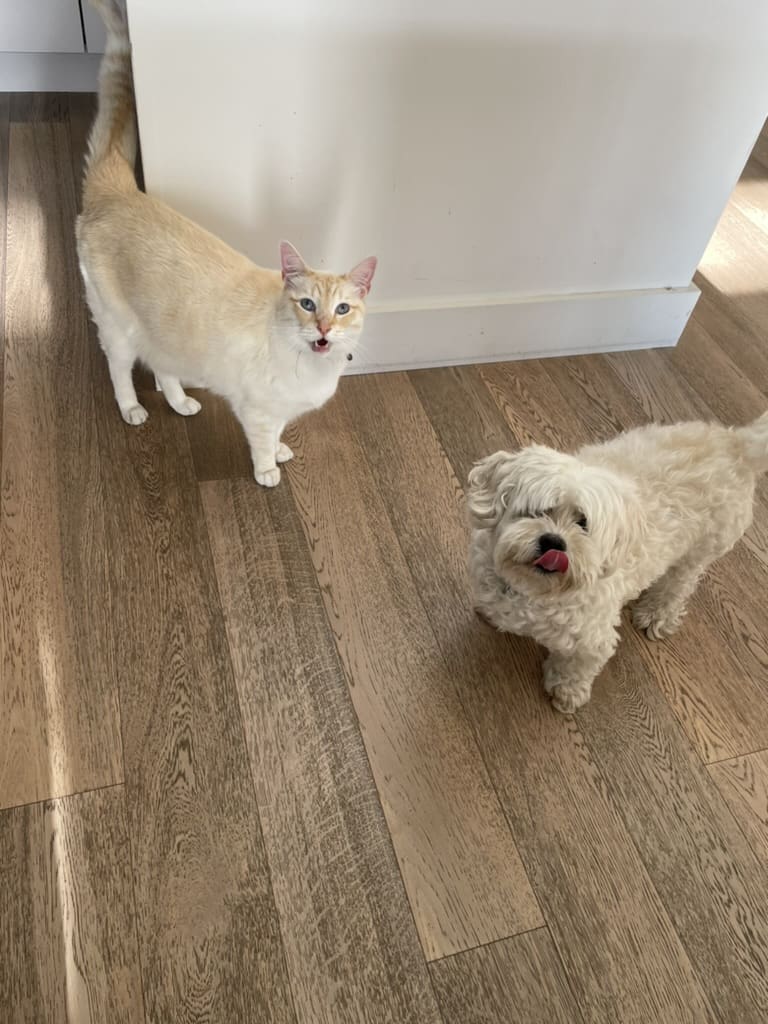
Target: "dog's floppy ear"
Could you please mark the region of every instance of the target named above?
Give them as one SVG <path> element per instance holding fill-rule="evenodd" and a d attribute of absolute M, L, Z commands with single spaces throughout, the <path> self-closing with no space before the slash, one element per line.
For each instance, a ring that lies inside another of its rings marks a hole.
<path fill-rule="evenodd" d="M 499 451 L 478 462 L 471 470 L 468 477 L 469 487 L 467 495 L 467 504 L 471 525 L 478 529 L 492 529 L 498 524 L 506 508 L 506 495 L 511 488 L 503 486 L 508 475 L 513 454 L 505 451 Z"/>

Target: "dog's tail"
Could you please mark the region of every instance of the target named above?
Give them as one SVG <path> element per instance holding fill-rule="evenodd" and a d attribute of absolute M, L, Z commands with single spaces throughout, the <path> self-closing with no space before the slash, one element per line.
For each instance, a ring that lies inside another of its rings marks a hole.
<path fill-rule="evenodd" d="M 739 428 L 736 432 L 743 445 L 744 456 L 748 463 L 757 471 L 768 471 L 768 411 L 751 424 L 745 427 Z"/>
<path fill-rule="evenodd" d="M 99 73 L 98 110 L 89 137 L 85 179 L 85 190 L 106 174 L 112 185 L 135 183 L 134 169 L 137 147 L 137 135 L 130 46 L 125 0 L 90 0 L 92 6 L 100 13 L 107 30 L 107 42 Z"/>

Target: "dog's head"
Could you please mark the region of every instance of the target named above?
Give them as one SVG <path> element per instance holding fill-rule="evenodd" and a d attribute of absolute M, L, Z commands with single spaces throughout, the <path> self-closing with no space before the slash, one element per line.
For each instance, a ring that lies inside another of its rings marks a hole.
<path fill-rule="evenodd" d="M 635 507 L 631 482 L 605 468 L 584 465 L 578 458 L 537 444 L 513 453 L 500 451 L 479 462 L 469 474 L 468 504 L 471 523 L 475 529 L 494 531 L 493 555 L 495 571 L 518 591 L 537 594 L 588 585 L 619 568 L 628 553 Z"/>

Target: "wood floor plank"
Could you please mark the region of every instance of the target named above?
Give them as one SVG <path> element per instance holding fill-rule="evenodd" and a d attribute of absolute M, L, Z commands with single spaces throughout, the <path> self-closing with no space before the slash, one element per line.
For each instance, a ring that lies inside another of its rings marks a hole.
<path fill-rule="evenodd" d="M 768 927 L 764 926 L 768 875 L 746 846 L 704 768 L 657 688 L 647 684 L 647 665 L 657 677 L 675 663 L 683 686 L 690 686 L 694 652 L 700 658 L 696 710 L 687 723 L 693 734 L 712 700 L 731 684 L 722 720 L 732 729 L 736 713 L 741 713 L 750 738 L 761 735 L 754 718 L 766 726 L 768 719 L 743 698 L 753 684 L 749 672 L 739 674 L 735 656 L 717 673 L 717 658 L 733 644 L 734 624 L 743 614 L 739 594 L 728 595 L 729 578 L 722 567 L 708 589 L 719 596 L 708 605 L 704 627 L 696 605 L 682 633 L 694 648 L 687 659 L 656 658 L 655 648 L 628 626 L 619 650 L 607 667 L 594 698 L 579 716 L 587 741 L 601 767 L 649 873 L 692 960 L 711 1003 L 721 1020 L 761 1020 L 768 1009 Z M 604 358 L 591 356 L 586 359 L 547 361 L 544 365 L 568 401 L 553 406 L 561 430 L 580 440 L 578 430 L 625 429 L 645 421 L 644 412 Z M 766 674 L 765 637 L 751 669 L 757 678 Z M 755 609 L 750 629 L 760 637 L 760 622 Z M 758 708 L 765 705 L 756 683 L 753 696 Z M 664 390 L 667 374 L 655 379 L 657 393 Z M 675 846 L 670 850 L 665 838 L 675 833 Z M 678 652 L 677 637 L 664 646 Z M 676 419 L 690 414 L 683 406 Z"/>
<path fill-rule="evenodd" d="M 251 479 L 203 484 L 203 496 L 224 607 L 231 650 L 297 1016 L 302 1024 L 356 1024 L 363 1021 L 397 1024 L 439 1024 L 439 1014 L 341 665 L 297 512 L 287 486 L 271 492 L 258 488 Z"/>
<path fill-rule="evenodd" d="M 745 313 L 743 303 L 738 296 L 732 297 L 724 290 L 715 286 L 702 274 L 698 272 L 694 281 L 701 289 L 701 294 L 695 310 L 695 319 L 725 352 L 728 357 L 764 395 L 768 395 L 768 350 L 764 342 L 765 330 L 764 326 L 754 324 Z"/>
<path fill-rule="evenodd" d="M 174 415 L 158 393 L 143 396 L 151 416 L 140 429 L 126 427 L 115 407 L 104 363 L 96 374 L 97 417 L 105 477 L 105 493 L 110 509 L 107 550 L 111 572 L 111 614 L 120 627 L 113 635 L 121 705 L 129 830 L 131 836 L 144 986 L 148 1020 L 202 1020 L 216 1024 L 238 1020 L 288 1024 L 295 1021 L 275 907 L 207 532 L 183 419 Z"/>
<path fill-rule="evenodd" d="M 104 1024 L 138 1024 L 145 1021 L 133 911 L 132 885 L 122 786 L 0 812 L 0 892 L 3 896 L 0 935 L 0 1004 L 4 1024 Z"/>
<path fill-rule="evenodd" d="M 9 94 L 10 108 L 10 118 L 12 122 L 23 123 L 65 123 L 68 118 L 67 94 L 56 92 L 15 92 Z"/>
<path fill-rule="evenodd" d="M 541 916 L 456 692 L 452 668 L 441 656 L 359 444 L 338 400 L 291 429 L 289 442 L 297 456 L 287 470 L 341 657 L 425 953 L 430 960 L 541 925 Z"/>
<path fill-rule="evenodd" d="M 194 395 L 201 403 L 201 411 L 195 416 L 188 418 L 186 424 L 198 481 L 208 481 L 251 477 L 253 472 L 249 449 L 243 430 L 225 399 L 208 392 L 190 390 L 190 394 Z"/>
<path fill-rule="evenodd" d="M 435 962 L 430 966 L 441 1007 L 445 1024 L 509 1024 L 514 1021 L 530 1024 L 580 1024 L 583 1018 L 570 991 L 562 966 L 546 929 L 540 929 Z"/>
<path fill-rule="evenodd" d="M 728 804 L 734 816 L 741 826 L 755 853 L 764 863 L 768 863 L 768 751 L 764 750 L 708 766 L 709 772 Z"/>
<path fill-rule="evenodd" d="M 740 209 L 734 201 L 726 207 L 699 266 L 698 274 L 737 305 L 741 316 L 747 324 L 764 335 L 765 326 L 768 321 L 768 291 L 766 287 L 766 275 L 768 271 L 768 234 Z"/>
<path fill-rule="evenodd" d="M 0 504 L 0 638 L 2 665 L 0 684 L 0 807 L 112 784 L 123 778 L 115 671 L 106 639 L 113 627 L 108 608 L 108 567 L 103 550 L 105 508 L 91 388 L 92 349 L 87 336 L 73 252 L 75 189 L 67 170 L 71 159 L 66 124 L 11 124 L 8 199 L 7 287 L 6 291 L 2 485 Z"/>
<path fill-rule="evenodd" d="M 431 408 L 450 467 L 411 387 L 413 383 L 429 408 L 432 389 L 423 387 L 420 372 L 409 376 L 391 375 L 346 381 L 342 396 L 369 459 L 434 630 L 465 703 L 527 869 L 578 1002 L 591 1021 L 704 1021 L 713 1019 L 687 955 L 661 903 L 616 806 L 607 795 L 607 782 L 584 740 L 578 722 L 554 714 L 541 687 L 541 656 L 533 642 L 497 633 L 476 620 L 472 612 L 466 566 L 467 534 L 457 476 L 464 478 L 484 441 L 473 434 L 478 421 L 472 408 L 461 404 L 454 377 L 455 401 L 447 401 L 448 383 L 437 407 Z M 456 449 L 445 440 L 451 431 L 456 439 Z"/>

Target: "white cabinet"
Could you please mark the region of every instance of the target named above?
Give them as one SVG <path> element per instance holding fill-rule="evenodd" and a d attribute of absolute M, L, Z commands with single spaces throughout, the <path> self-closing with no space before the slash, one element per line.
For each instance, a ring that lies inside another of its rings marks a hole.
<path fill-rule="evenodd" d="M 98 68 L 106 40 L 104 28 L 99 16 L 86 0 L 0 0 L 0 91 L 96 91 Z"/>
<path fill-rule="evenodd" d="M 78 0 L 0 0 L 0 50 L 6 52 L 28 52 L 83 53 L 84 47 L 79 5 Z"/>
<path fill-rule="evenodd" d="M 768 111 L 768 3 L 764 0 L 578 0 L 446 0 L 369 3 L 353 0 L 218 0 L 217 4 L 174 0 L 128 0 L 143 162 L 147 188 L 262 263 L 275 265 L 278 239 L 288 237 L 311 263 L 342 268 L 372 252 L 381 260 L 372 292 L 364 355 L 352 365 L 409 366 L 671 343 L 677 339 L 695 299 L 692 275 Z"/>

